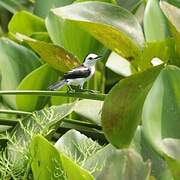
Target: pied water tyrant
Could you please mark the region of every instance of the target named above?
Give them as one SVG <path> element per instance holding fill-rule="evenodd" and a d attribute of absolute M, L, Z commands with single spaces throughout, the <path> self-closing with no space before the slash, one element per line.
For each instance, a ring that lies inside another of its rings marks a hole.
<path fill-rule="evenodd" d="M 97 61 L 97 60 L 101 59 L 102 56 L 99 56 L 95 54 L 90 54 L 85 57 L 83 64 L 69 71 L 62 77 L 60 81 L 50 86 L 48 89 L 52 90 L 56 90 L 62 88 L 65 84 L 66 86 L 67 84 L 71 91 L 72 90 L 71 85 L 76 86 L 80 86 L 80 89 L 83 90 L 83 86 L 85 82 L 89 80 L 93 75 L 95 71 L 95 65 Z"/>

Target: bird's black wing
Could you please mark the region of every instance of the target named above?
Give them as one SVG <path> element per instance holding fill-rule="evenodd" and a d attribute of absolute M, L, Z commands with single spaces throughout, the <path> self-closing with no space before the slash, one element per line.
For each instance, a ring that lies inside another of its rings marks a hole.
<path fill-rule="evenodd" d="M 79 66 L 73 69 L 65 74 L 64 73 L 63 79 L 72 79 L 81 78 L 85 78 L 89 76 L 91 72 L 90 69 L 82 65 L 80 66 Z"/>

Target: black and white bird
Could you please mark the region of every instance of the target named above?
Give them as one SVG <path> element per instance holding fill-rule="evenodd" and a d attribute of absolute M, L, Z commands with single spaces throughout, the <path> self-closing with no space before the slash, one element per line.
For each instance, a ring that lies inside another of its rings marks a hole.
<path fill-rule="evenodd" d="M 97 61 L 97 60 L 101 59 L 102 56 L 99 56 L 95 54 L 90 54 L 86 56 L 83 64 L 69 71 L 62 77 L 61 81 L 58 82 L 50 86 L 48 89 L 52 90 L 56 90 L 61 88 L 65 85 L 67 85 L 72 91 L 71 85 L 76 86 L 80 86 L 80 89 L 83 90 L 83 86 L 85 82 L 89 80 L 93 75 L 95 71 L 95 65 Z"/>

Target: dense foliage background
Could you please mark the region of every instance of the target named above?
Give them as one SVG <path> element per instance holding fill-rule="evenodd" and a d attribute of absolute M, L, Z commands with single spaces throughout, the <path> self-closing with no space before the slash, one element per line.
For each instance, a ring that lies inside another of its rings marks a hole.
<path fill-rule="evenodd" d="M 95 179 L 100 180 L 180 180 L 180 174 L 180 49 L 180 0 L 128 0 L 101 0 L 97 1 L 79 0 L 0 0 L 0 113 L 0 179 L 4 180 L 13 179 L 31 179 L 48 180 L 52 179 L 85 180 Z M 86 89 L 96 90 L 94 93 L 86 92 L 78 92 L 72 93 L 68 92 L 66 87 L 54 92 L 46 90 L 50 85 L 55 82 L 66 72 L 82 63 L 87 53 L 95 53 L 103 56 L 103 60 L 97 63 L 95 76 L 86 84 Z"/>

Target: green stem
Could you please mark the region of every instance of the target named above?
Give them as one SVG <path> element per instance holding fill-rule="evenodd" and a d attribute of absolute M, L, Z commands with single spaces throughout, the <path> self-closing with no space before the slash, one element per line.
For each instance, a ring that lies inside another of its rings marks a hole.
<path fill-rule="evenodd" d="M 106 94 L 101 94 L 85 92 L 77 92 L 73 93 L 67 92 L 51 91 L 47 91 L 31 90 L 10 90 L 6 91 L 0 91 L 0 95 L 31 95 L 48 96 L 58 96 L 69 97 L 73 97 L 85 99 L 97 100 L 104 101 L 104 100 L 106 96 Z"/>
<path fill-rule="evenodd" d="M 84 126 L 91 128 L 96 128 L 94 129 L 102 130 L 102 127 L 98 125 L 95 124 L 82 121 L 71 119 L 65 118 L 61 121 L 68 123 L 79 125 Z"/>
<path fill-rule="evenodd" d="M 33 113 L 23 111 L 11 110 L 0 110 L 0 113 L 11 114 L 25 115 L 30 115 Z"/>

